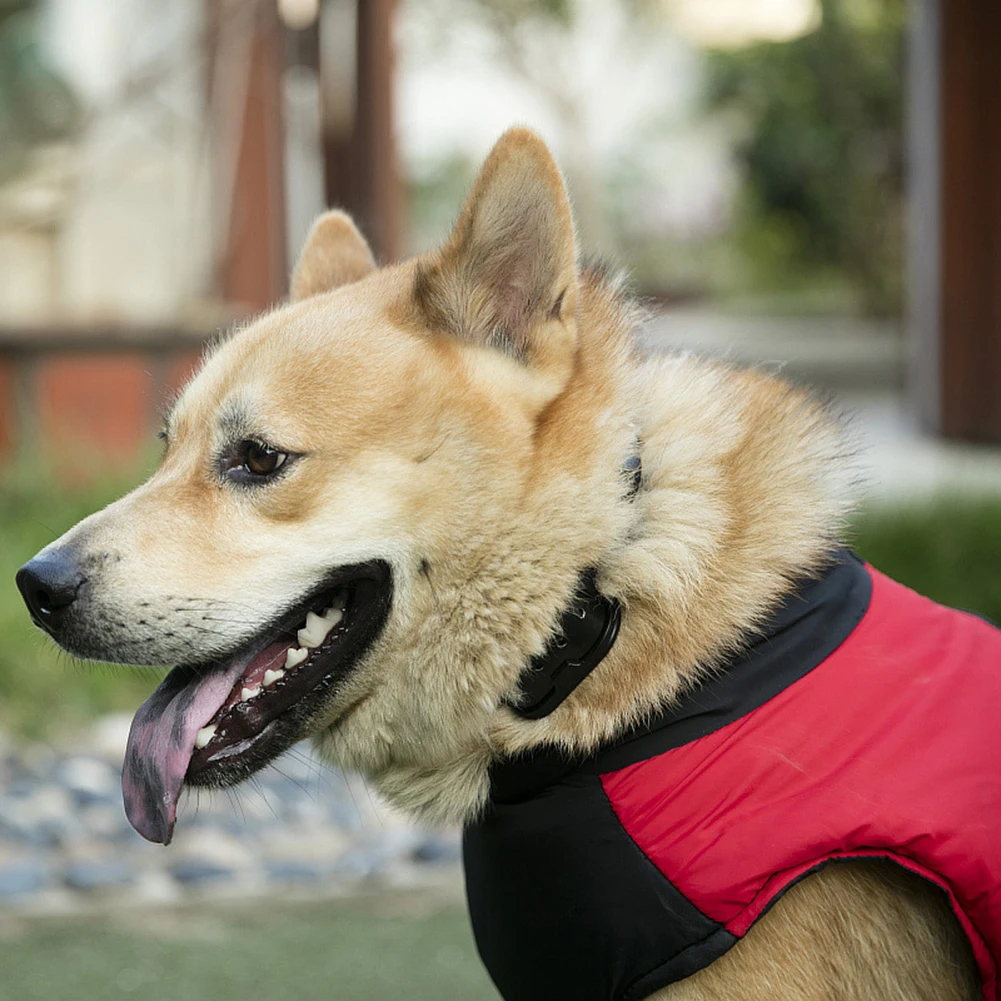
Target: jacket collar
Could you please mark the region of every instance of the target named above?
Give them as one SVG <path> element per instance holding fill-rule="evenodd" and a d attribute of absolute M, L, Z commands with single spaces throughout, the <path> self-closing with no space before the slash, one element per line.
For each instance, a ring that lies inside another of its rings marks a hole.
<path fill-rule="evenodd" d="M 636 763 L 714 732 L 759 707 L 820 664 L 851 634 L 868 609 L 873 585 L 867 568 L 852 552 L 842 549 L 833 554 L 830 564 L 819 576 L 805 577 L 792 587 L 769 620 L 748 636 L 749 643 L 717 672 L 693 690 L 589 754 L 574 756 L 552 745 L 543 745 L 516 757 L 497 761 L 491 768 L 491 799 L 502 803 L 524 799 L 575 770 L 610 771 Z"/>

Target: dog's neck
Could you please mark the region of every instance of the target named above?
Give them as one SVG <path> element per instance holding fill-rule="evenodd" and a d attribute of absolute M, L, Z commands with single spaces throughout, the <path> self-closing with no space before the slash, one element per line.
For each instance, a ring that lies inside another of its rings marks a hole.
<path fill-rule="evenodd" d="M 683 355 L 635 361 L 621 342 L 605 339 L 582 364 L 607 368 L 581 383 L 539 436 L 539 471 L 520 517 L 494 552 L 494 564 L 480 563 L 484 604 L 495 594 L 532 596 L 503 620 L 493 616 L 480 639 L 471 632 L 463 664 L 478 685 L 441 725 L 427 716 L 407 744 L 397 735 L 392 763 L 370 774 L 376 785 L 402 807 L 432 820 L 468 819 L 486 802 L 489 763 L 545 744 L 587 754 L 694 687 L 744 645 L 799 578 L 821 569 L 838 543 L 850 493 L 844 469 L 845 435 L 837 421 L 807 394 L 770 377 Z M 622 608 L 621 628 L 612 648 L 555 710 L 536 720 L 512 711 L 523 670 L 547 647 L 572 600 L 580 573 L 594 567 L 597 590 Z M 642 443 L 642 481 L 631 499 L 621 463 L 637 436 Z M 434 726 L 449 729 L 432 757 L 427 735 Z M 453 600 L 442 582 L 436 594 L 443 608 Z M 456 603 L 475 600 L 456 586 Z"/>
<path fill-rule="evenodd" d="M 576 752 L 587 751 L 617 735 L 656 708 L 666 706 L 720 665 L 746 642 L 799 577 L 820 569 L 836 545 L 849 504 L 850 484 L 844 468 L 844 429 L 808 394 L 757 372 L 734 372 L 724 366 L 684 355 L 648 361 L 637 370 L 643 473 L 642 486 L 629 506 L 635 516 L 624 533 L 611 541 L 598 565 L 598 587 L 623 607 L 621 632 L 610 652 L 558 709 L 544 719 L 528 721 L 509 713 L 495 718 L 491 737 L 507 756 L 541 744 L 554 744 Z"/>

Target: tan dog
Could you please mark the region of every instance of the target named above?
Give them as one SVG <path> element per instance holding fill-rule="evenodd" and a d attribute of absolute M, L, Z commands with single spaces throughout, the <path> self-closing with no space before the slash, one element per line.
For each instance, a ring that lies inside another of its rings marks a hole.
<path fill-rule="evenodd" d="M 238 782 L 307 734 L 337 766 L 363 773 L 388 799 L 426 822 L 465 822 L 478 815 L 488 795 L 490 762 L 546 743 L 585 753 L 693 687 L 744 642 L 800 575 L 825 565 L 850 502 L 843 431 L 819 404 L 777 379 L 685 355 L 640 360 L 631 341 L 636 317 L 614 281 L 578 263 L 570 207 L 560 174 L 539 138 L 516 129 L 498 141 L 447 243 L 433 254 L 379 270 L 350 219 L 333 211 L 316 222 L 292 279 L 292 301 L 237 332 L 213 351 L 169 414 L 163 462 L 146 484 L 68 532 L 21 571 L 20 582 L 34 616 L 63 646 L 82 656 L 145 664 L 182 663 L 136 717 L 124 779 L 130 819 L 147 838 L 169 841 L 180 788 Z M 874 862 L 830 867 L 796 885 L 736 946 L 707 968 L 655 995 L 673 1001 L 808 999 L 967 999 L 978 990 L 967 944 L 941 895 L 915 878 Z M 512 711 L 523 669 L 546 645 L 584 567 L 596 568 L 599 587 L 624 609 L 620 634 L 607 656 L 550 716 L 531 721 Z M 643 488 L 628 498 L 621 467 L 641 442 Z"/>

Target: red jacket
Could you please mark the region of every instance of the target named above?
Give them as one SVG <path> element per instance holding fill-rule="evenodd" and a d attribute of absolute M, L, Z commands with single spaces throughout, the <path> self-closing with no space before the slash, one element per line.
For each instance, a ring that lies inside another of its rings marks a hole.
<path fill-rule="evenodd" d="M 786 603 L 773 629 L 725 674 L 658 721 L 586 761 L 568 763 L 551 751 L 497 769 L 492 807 L 482 822 L 465 834 L 470 906 L 481 954 L 505 998 L 518 1001 L 546 997 L 638 999 L 707 965 L 733 945 L 794 880 L 836 859 L 888 858 L 942 887 L 967 935 L 980 970 L 985 1001 L 997 1001 L 1001 930 L 1001 632 L 977 617 L 937 605 L 858 562 L 848 561 Z"/>

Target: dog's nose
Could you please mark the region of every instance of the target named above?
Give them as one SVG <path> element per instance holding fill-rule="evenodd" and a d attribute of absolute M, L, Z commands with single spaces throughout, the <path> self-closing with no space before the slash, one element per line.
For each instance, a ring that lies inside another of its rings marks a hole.
<path fill-rule="evenodd" d="M 37 556 L 22 567 L 16 575 L 16 583 L 35 623 L 50 632 L 55 633 L 58 629 L 67 609 L 73 604 L 83 580 L 76 560 L 64 550 L 55 550 Z"/>

